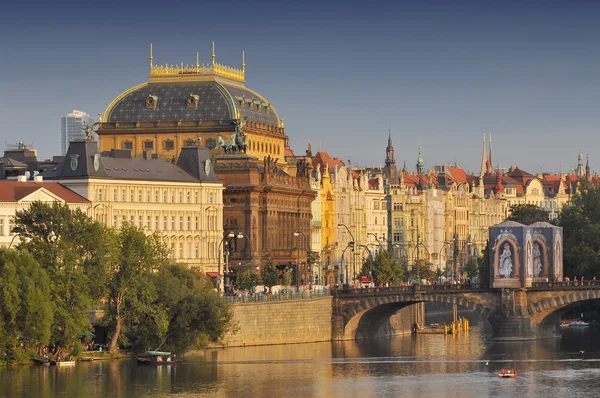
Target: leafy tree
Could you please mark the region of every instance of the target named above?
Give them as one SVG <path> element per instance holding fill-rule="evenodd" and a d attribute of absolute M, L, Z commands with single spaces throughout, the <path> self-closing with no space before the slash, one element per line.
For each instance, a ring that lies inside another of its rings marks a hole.
<path fill-rule="evenodd" d="M 272 258 L 270 256 L 267 261 L 260 274 L 263 284 L 269 288 L 269 291 L 274 286 L 278 284 L 279 280 L 279 274 L 277 269 Z"/>
<path fill-rule="evenodd" d="M 292 277 L 289 269 L 286 269 L 283 274 L 283 285 L 287 287 L 289 287 L 290 286 L 292 281 Z"/>
<path fill-rule="evenodd" d="M 48 300 L 50 280 L 45 272 L 29 253 L 10 250 L 0 249 L 0 354 L 7 350 L 11 356 L 19 355 L 17 351 L 38 346 L 44 346 L 50 343 L 52 315 L 52 306 Z"/>
<path fill-rule="evenodd" d="M 467 274 L 467 278 L 472 280 L 477 277 L 479 276 L 479 263 L 477 259 L 471 256 L 463 266 L 462 268 L 462 272 Z"/>
<path fill-rule="evenodd" d="M 108 312 L 106 318 L 112 327 L 112 336 L 109 351 L 118 350 L 118 344 L 122 329 L 124 325 L 123 320 L 129 316 L 137 317 L 137 312 L 148 310 L 147 300 L 148 294 L 144 291 L 147 287 L 147 279 L 152 272 L 162 269 L 168 262 L 168 251 L 162 244 L 156 235 L 146 236 L 145 232 L 126 222 L 120 229 L 118 237 L 118 258 L 112 271 L 112 277 L 109 283 Z"/>
<path fill-rule="evenodd" d="M 246 270 L 237 277 L 236 284 L 239 290 L 246 290 L 251 293 L 254 293 L 256 287 L 261 283 L 260 274 L 251 270 Z"/>
<path fill-rule="evenodd" d="M 154 297 L 154 301 L 150 307 L 151 312 L 140 314 L 133 321 L 129 328 L 134 348 L 142 350 L 152 347 L 157 350 L 165 349 L 177 352 L 185 352 L 189 350 L 204 348 L 209 341 L 216 342 L 223 338 L 226 333 L 234 329 L 232 306 L 218 296 L 210 279 L 205 277 L 200 277 L 183 265 L 173 264 L 162 267 L 157 273 L 152 273 L 148 285 L 144 287 L 150 290 L 148 295 Z"/>
<path fill-rule="evenodd" d="M 410 275 L 413 280 L 418 280 L 420 284 L 422 279 L 428 280 L 433 279 L 437 277 L 436 271 L 432 268 L 432 263 L 424 259 L 420 259 L 417 263 L 413 265 Z"/>
<path fill-rule="evenodd" d="M 600 275 L 600 241 L 598 237 L 600 233 L 600 187 L 595 187 L 586 181 L 581 180 L 578 185 L 578 193 L 573 196 L 571 204 L 564 206 L 558 218 L 558 225 L 563 227 L 563 255 L 564 275 L 583 275 L 587 278 Z"/>
<path fill-rule="evenodd" d="M 401 282 L 403 277 L 403 270 L 391 251 L 381 251 L 376 254 L 375 259 L 374 258 L 372 271 L 374 279 L 377 284 L 397 284 Z"/>
<path fill-rule="evenodd" d="M 538 206 L 533 204 L 515 204 L 510 207 L 510 214 L 506 220 L 507 221 L 513 221 L 518 222 L 525 225 L 530 225 L 536 222 L 549 222 L 549 217 L 547 212 Z"/>
<path fill-rule="evenodd" d="M 480 284 L 481 283 L 487 284 L 490 283 L 490 277 L 489 254 L 489 242 L 485 246 L 482 252 L 482 256 L 477 259 L 479 267 L 478 272 Z"/>
<path fill-rule="evenodd" d="M 66 205 L 55 203 L 51 205 L 35 201 L 29 208 L 16 213 L 14 232 L 18 233 L 22 240 L 17 249 L 29 251 L 49 276 L 50 293 L 48 298 L 53 307 L 52 333 L 50 343 L 56 356 L 61 357 L 64 352 L 73 348 L 82 335 L 87 334 L 91 329 L 91 325 L 85 312 L 96 305 L 102 297 L 106 297 L 114 243 L 114 233 L 103 225 L 90 219 L 80 209 L 72 210 Z"/>

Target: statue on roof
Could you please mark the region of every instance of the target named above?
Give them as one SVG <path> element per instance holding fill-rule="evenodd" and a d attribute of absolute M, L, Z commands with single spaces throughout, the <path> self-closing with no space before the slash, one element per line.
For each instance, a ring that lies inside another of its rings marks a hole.
<path fill-rule="evenodd" d="M 245 154 L 247 150 L 246 136 L 243 130 L 244 124 L 246 117 L 244 116 L 239 119 L 239 122 L 234 122 L 235 129 L 230 138 L 229 142 L 226 142 L 221 136 L 217 136 L 219 144 L 226 154 L 234 154 L 239 152 Z"/>
<path fill-rule="evenodd" d="M 89 125 L 85 122 L 83 122 L 83 126 L 80 128 L 86 132 L 86 135 L 85 140 L 93 140 L 93 133 L 95 133 L 96 129 L 99 124 L 99 122 L 94 122 L 91 126 Z"/>

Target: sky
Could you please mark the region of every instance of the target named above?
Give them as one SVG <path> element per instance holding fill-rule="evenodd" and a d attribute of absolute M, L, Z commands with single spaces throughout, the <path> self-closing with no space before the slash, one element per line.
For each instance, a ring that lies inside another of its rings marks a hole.
<path fill-rule="evenodd" d="M 207 2 L 182 0 L 175 2 L 138 1 L 66 2 L 9 2 L 0 12 L 0 144 L 31 143 L 42 158 L 60 154 L 60 116 L 76 108 L 97 117 L 118 94 L 148 79 L 150 42 L 156 64 L 194 63 L 197 50 L 202 62 L 210 62 L 211 42 L 215 42 L 217 63 L 240 67 L 242 49 L 245 53 L 247 86 L 268 98 L 284 122 L 294 152 L 303 154 L 310 140 L 314 152 L 322 150 L 355 166 L 383 165 L 388 134 L 391 130 L 397 165 L 414 172 L 420 146 L 426 167 L 455 163 L 468 170 L 480 170 L 483 133 L 493 133 L 493 167 L 518 166 L 531 172 L 567 172 L 576 165 L 578 152 L 588 155 L 591 169 L 600 171 L 600 22 L 600 1 L 584 0 L 363 1 L 227 1 Z"/>

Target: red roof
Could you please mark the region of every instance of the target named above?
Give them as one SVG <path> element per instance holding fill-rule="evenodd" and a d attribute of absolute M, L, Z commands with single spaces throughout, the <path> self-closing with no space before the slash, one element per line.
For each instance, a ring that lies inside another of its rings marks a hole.
<path fill-rule="evenodd" d="M 284 152 L 284 156 L 292 157 L 295 156 L 293 152 L 289 148 L 285 148 Z"/>
<path fill-rule="evenodd" d="M 461 183 L 468 183 L 467 178 L 467 176 L 465 172 L 462 168 L 452 167 L 446 167 L 446 171 L 448 171 L 451 175 L 454 181 L 455 182 L 460 184 Z"/>
<path fill-rule="evenodd" d="M 0 202 L 17 202 L 40 189 L 43 188 L 62 199 L 66 202 L 71 203 L 88 203 L 89 201 L 84 197 L 78 194 L 59 183 L 53 182 L 20 182 L 12 180 L 7 180 L 3 181 L 0 181 Z"/>
<path fill-rule="evenodd" d="M 317 152 L 312 160 L 312 164 L 313 168 L 319 167 L 322 173 L 324 172 L 324 166 L 326 163 L 329 169 L 335 168 L 336 166 L 341 167 L 345 166 L 344 162 L 338 158 L 331 158 L 327 152 Z"/>

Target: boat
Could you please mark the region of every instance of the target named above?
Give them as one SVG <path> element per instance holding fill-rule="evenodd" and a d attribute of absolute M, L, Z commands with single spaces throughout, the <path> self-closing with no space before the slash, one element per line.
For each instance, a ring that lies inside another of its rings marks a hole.
<path fill-rule="evenodd" d="M 44 366 L 50 366 L 50 361 L 46 358 L 32 358 L 31 360 L 35 362 L 36 364 Z"/>
<path fill-rule="evenodd" d="M 144 357 L 137 357 L 137 364 L 158 365 L 172 365 L 183 362 L 174 356 L 172 357 L 170 352 L 148 351 L 148 356 Z"/>
<path fill-rule="evenodd" d="M 76 364 L 76 361 L 74 360 L 69 360 L 67 361 L 59 361 L 55 362 L 55 365 L 58 366 L 71 366 Z"/>
<path fill-rule="evenodd" d="M 497 375 L 501 378 L 515 378 L 517 375 L 516 371 L 514 369 L 510 369 L 506 370 L 507 369 L 501 369 L 499 374 Z"/>
<path fill-rule="evenodd" d="M 577 320 L 567 320 L 561 321 L 560 327 L 583 327 L 590 326 L 590 323 L 579 319 Z"/>

